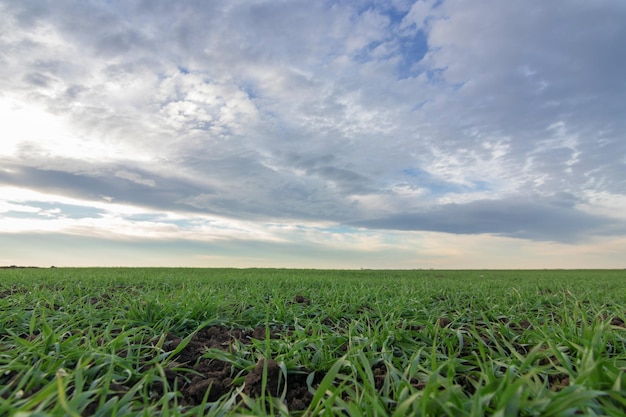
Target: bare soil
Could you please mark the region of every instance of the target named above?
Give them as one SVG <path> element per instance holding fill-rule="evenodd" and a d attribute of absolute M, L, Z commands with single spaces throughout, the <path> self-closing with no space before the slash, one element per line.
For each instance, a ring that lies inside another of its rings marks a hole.
<path fill-rule="evenodd" d="M 266 329 L 262 327 L 251 330 L 232 329 L 221 326 L 212 326 L 199 330 L 173 360 L 177 363 L 180 370 L 170 369 L 165 373 L 169 387 L 176 386 L 182 396 L 181 404 L 191 406 L 201 404 L 204 398 L 209 402 L 215 401 L 241 387 L 233 381 L 239 372 L 230 362 L 202 357 L 209 348 L 230 351 L 234 342 L 238 341 L 245 344 L 251 343 L 251 339 L 265 340 Z M 305 410 L 309 405 L 313 397 L 306 382 L 308 372 L 288 374 L 284 377 L 278 363 L 273 358 L 259 360 L 255 367 L 246 374 L 243 383 L 243 393 L 253 398 L 262 396 L 264 368 L 267 376 L 265 387 L 267 395 L 279 397 L 285 389 L 285 403 L 290 411 Z M 167 351 L 174 351 L 183 340 L 169 333 L 163 347 Z M 314 379 L 315 385 L 320 381 L 323 375 L 316 374 Z M 279 337 L 278 331 L 269 332 L 271 338 Z M 165 387 L 158 385 L 153 389 L 163 392 Z"/>

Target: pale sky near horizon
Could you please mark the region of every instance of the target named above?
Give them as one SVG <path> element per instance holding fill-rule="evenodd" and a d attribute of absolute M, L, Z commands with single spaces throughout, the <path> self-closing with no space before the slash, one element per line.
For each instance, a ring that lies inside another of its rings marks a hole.
<path fill-rule="evenodd" d="M 322 1 L 266 0 L 165 1 L 158 0 L 0 1 L 0 265 L 381 268 L 624 268 L 626 260 L 626 0 L 539 0 L 387 0 Z"/>

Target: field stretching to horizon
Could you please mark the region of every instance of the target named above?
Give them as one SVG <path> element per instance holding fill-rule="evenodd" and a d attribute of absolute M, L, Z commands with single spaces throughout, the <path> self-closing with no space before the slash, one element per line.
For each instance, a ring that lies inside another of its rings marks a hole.
<path fill-rule="evenodd" d="M 226 416 L 230 415 L 373 416 L 622 416 L 626 414 L 626 270 L 446 271 L 241 269 L 88 268 L 23 269 L 0 269 L 0 416 Z"/>

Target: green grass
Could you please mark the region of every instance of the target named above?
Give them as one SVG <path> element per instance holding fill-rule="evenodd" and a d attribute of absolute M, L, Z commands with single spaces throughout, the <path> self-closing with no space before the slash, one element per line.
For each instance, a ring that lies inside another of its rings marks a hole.
<path fill-rule="evenodd" d="M 0 270 L 0 416 L 200 416 L 207 415 L 406 416 L 624 416 L 626 412 L 626 270 L 473 271 L 334 271 L 259 269 L 8 269 Z M 193 404 L 181 393 L 182 385 L 203 377 L 188 363 L 179 363 L 177 356 L 200 330 L 211 326 L 261 332 L 254 337 L 231 340 L 226 348 L 207 348 L 202 360 L 231 364 L 228 391 L 212 399 L 217 388 L 207 386 Z M 288 410 L 290 382 L 298 380 L 305 386 L 309 400 L 304 409 Z M 259 363 L 263 366 L 260 394 L 247 392 L 248 376 Z M 273 371 L 259 359 L 276 360 L 278 377 L 276 392 L 270 392 Z M 181 342 L 176 349 L 166 348 L 173 337 Z M 303 296 L 308 302 L 296 302 L 296 296 Z"/>

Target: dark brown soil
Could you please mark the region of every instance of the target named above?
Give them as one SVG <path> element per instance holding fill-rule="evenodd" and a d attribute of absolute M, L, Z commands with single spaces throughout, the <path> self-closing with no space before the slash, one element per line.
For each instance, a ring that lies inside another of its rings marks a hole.
<path fill-rule="evenodd" d="M 448 318 L 444 317 L 440 317 L 437 321 L 437 325 L 441 327 L 445 327 L 451 324 L 452 322 L 453 321 Z"/>
<path fill-rule="evenodd" d="M 310 305 L 311 303 L 311 301 L 303 296 L 299 294 L 294 297 L 294 301 L 297 303 L 305 305 Z"/>
<path fill-rule="evenodd" d="M 251 343 L 251 339 L 266 339 L 266 329 L 262 327 L 252 330 L 230 329 L 223 326 L 212 326 L 199 330 L 173 360 L 176 365 L 164 373 L 171 390 L 175 385 L 182 396 L 180 404 L 191 406 L 201 404 L 204 398 L 209 402 L 213 402 L 226 395 L 232 395 L 236 388 L 241 388 L 240 369 L 236 369 L 230 362 L 202 357 L 209 348 L 230 351 L 235 340 L 245 344 Z M 243 393 L 253 398 L 262 396 L 264 370 L 266 370 L 266 395 L 279 397 L 286 388 L 285 402 L 290 411 L 305 410 L 313 398 L 306 381 L 309 371 L 283 375 L 279 365 L 274 359 L 261 359 L 252 370 L 247 373 L 243 381 Z M 174 351 L 183 340 L 169 333 L 163 345 L 164 351 Z M 153 388 L 157 392 L 163 393 L 165 389 L 162 383 L 156 383 Z M 279 330 L 271 330 L 270 338 L 279 338 Z M 315 375 L 314 387 L 324 375 Z M 235 384 L 235 379 L 240 382 Z"/>
<path fill-rule="evenodd" d="M 279 379 L 281 370 L 278 363 L 273 359 L 260 359 L 254 369 L 247 375 L 245 379 L 243 392 L 252 397 L 259 397 L 262 393 L 262 383 L 264 371 L 266 369 L 267 376 L 266 383 L 266 388 L 267 394 L 274 396 L 279 396 Z"/>
<path fill-rule="evenodd" d="M 0 291 L 0 299 L 5 298 L 7 298 L 13 296 L 13 295 L 26 294 L 28 293 L 28 290 L 24 288 L 1 288 Z"/>
<path fill-rule="evenodd" d="M 548 378 L 549 385 L 551 390 L 556 391 L 560 391 L 565 388 L 567 388 L 570 384 L 569 376 L 565 374 L 560 374 L 556 375 L 549 375 Z"/>
<path fill-rule="evenodd" d="M 618 317 L 613 317 L 612 319 L 611 317 L 610 325 L 624 328 L 626 327 L 626 323 L 625 322 L 622 318 Z"/>

